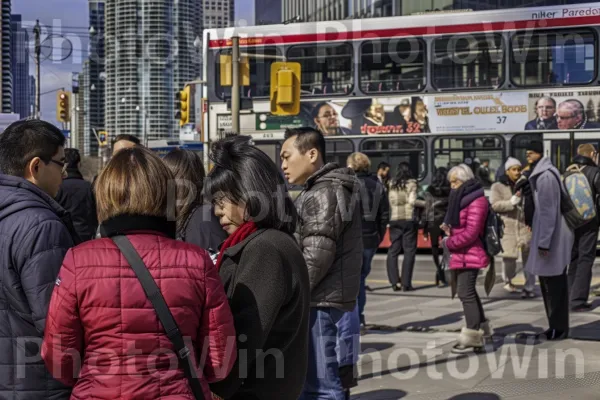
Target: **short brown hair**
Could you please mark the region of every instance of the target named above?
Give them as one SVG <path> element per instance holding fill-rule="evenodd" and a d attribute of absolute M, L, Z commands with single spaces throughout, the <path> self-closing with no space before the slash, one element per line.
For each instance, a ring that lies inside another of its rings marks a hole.
<path fill-rule="evenodd" d="M 96 198 L 98 219 L 100 223 L 117 216 L 126 214 L 165 217 L 169 216 L 168 209 L 170 201 L 168 191 L 173 178 L 171 172 L 157 155 L 151 151 L 142 147 L 135 147 L 123 150 L 114 155 L 99 177 L 96 184 Z"/>
<path fill-rule="evenodd" d="M 578 155 L 580 155 L 588 157 L 592 157 L 595 152 L 596 152 L 596 148 L 591 144 L 587 143 L 589 144 L 583 144 L 579 146 L 578 147 L 577 151 Z"/>
<path fill-rule="evenodd" d="M 365 153 L 355 152 L 350 155 L 347 159 L 347 163 L 350 168 L 357 172 L 368 172 L 371 166 L 371 162 L 369 158 Z"/>

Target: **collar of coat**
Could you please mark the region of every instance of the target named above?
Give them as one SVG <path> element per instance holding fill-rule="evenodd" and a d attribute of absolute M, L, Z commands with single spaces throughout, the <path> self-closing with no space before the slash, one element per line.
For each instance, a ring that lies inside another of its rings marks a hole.
<path fill-rule="evenodd" d="M 155 232 L 174 239 L 176 238 L 176 221 L 170 221 L 164 217 L 160 217 L 140 215 L 123 214 L 111 218 L 105 221 L 101 224 L 100 233 L 103 238 L 137 232 Z"/>
<path fill-rule="evenodd" d="M 67 177 L 64 179 L 78 179 L 83 180 L 84 178 L 80 171 L 77 169 L 67 169 Z"/>
<path fill-rule="evenodd" d="M 249 236 L 239 243 L 231 247 L 227 248 L 224 252 L 225 255 L 229 257 L 233 257 L 237 255 L 249 242 L 267 230 L 265 229 L 258 229 L 257 231 L 249 235 Z"/>

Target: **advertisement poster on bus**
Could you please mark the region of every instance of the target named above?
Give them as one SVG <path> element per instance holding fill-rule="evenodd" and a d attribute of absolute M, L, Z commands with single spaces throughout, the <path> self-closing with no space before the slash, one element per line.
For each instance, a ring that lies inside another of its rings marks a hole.
<path fill-rule="evenodd" d="M 546 92 L 541 92 L 529 93 L 529 107 L 530 111 L 528 120 L 524 126 L 524 130 L 558 130 L 585 129 L 600 129 L 600 90 L 579 90 L 575 91 L 563 90 L 560 91 L 550 90 Z"/>

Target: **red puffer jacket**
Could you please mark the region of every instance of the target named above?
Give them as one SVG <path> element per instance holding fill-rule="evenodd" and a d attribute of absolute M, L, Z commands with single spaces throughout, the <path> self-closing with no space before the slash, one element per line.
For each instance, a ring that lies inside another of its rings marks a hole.
<path fill-rule="evenodd" d="M 488 200 L 484 197 L 479 197 L 473 201 L 466 207 L 460 211 L 460 222 L 458 227 L 452 228 L 451 235 L 446 241 L 446 245 L 451 254 L 449 269 L 473 268 L 482 269 L 489 265 L 489 260 L 484 248 L 481 238 L 484 232 L 489 206 Z"/>
<path fill-rule="evenodd" d="M 111 239 L 99 239 L 78 246 L 68 252 L 56 281 L 50 304 L 42 350 L 42 355 L 49 370 L 59 381 L 74 387 L 71 399 L 194 399 L 187 381 L 178 364 L 174 349 L 133 271 Z M 224 289 L 215 267 L 205 251 L 193 245 L 177 241 L 156 232 L 145 231 L 127 235 L 151 272 L 196 360 L 204 361 L 204 369 L 199 371 L 206 398 L 211 399 L 208 383 L 224 379 L 232 369 L 237 353 L 233 320 Z M 82 358 L 81 370 L 73 366 L 78 364 L 79 354 Z"/>

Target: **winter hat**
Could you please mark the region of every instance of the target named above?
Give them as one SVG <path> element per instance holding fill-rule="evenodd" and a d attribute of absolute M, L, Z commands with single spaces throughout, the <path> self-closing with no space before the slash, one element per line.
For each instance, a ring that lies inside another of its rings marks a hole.
<path fill-rule="evenodd" d="M 532 140 L 526 148 L 527 151 L 532 151 L 539 154 L 543 154 L 544 153 L 543 148 L 543 143 L 540 141 L 538 141 L 534 140 L 533 142 Z"/>
<path fill-rule="evenodd" d="M 522 167 L 522 163 L 517 159 L 512 157 L 509 157 L 505 163 L 504 167 L 505 171 L 507 171 L 511 168 L 515 166 L 517 166 Z"/>

